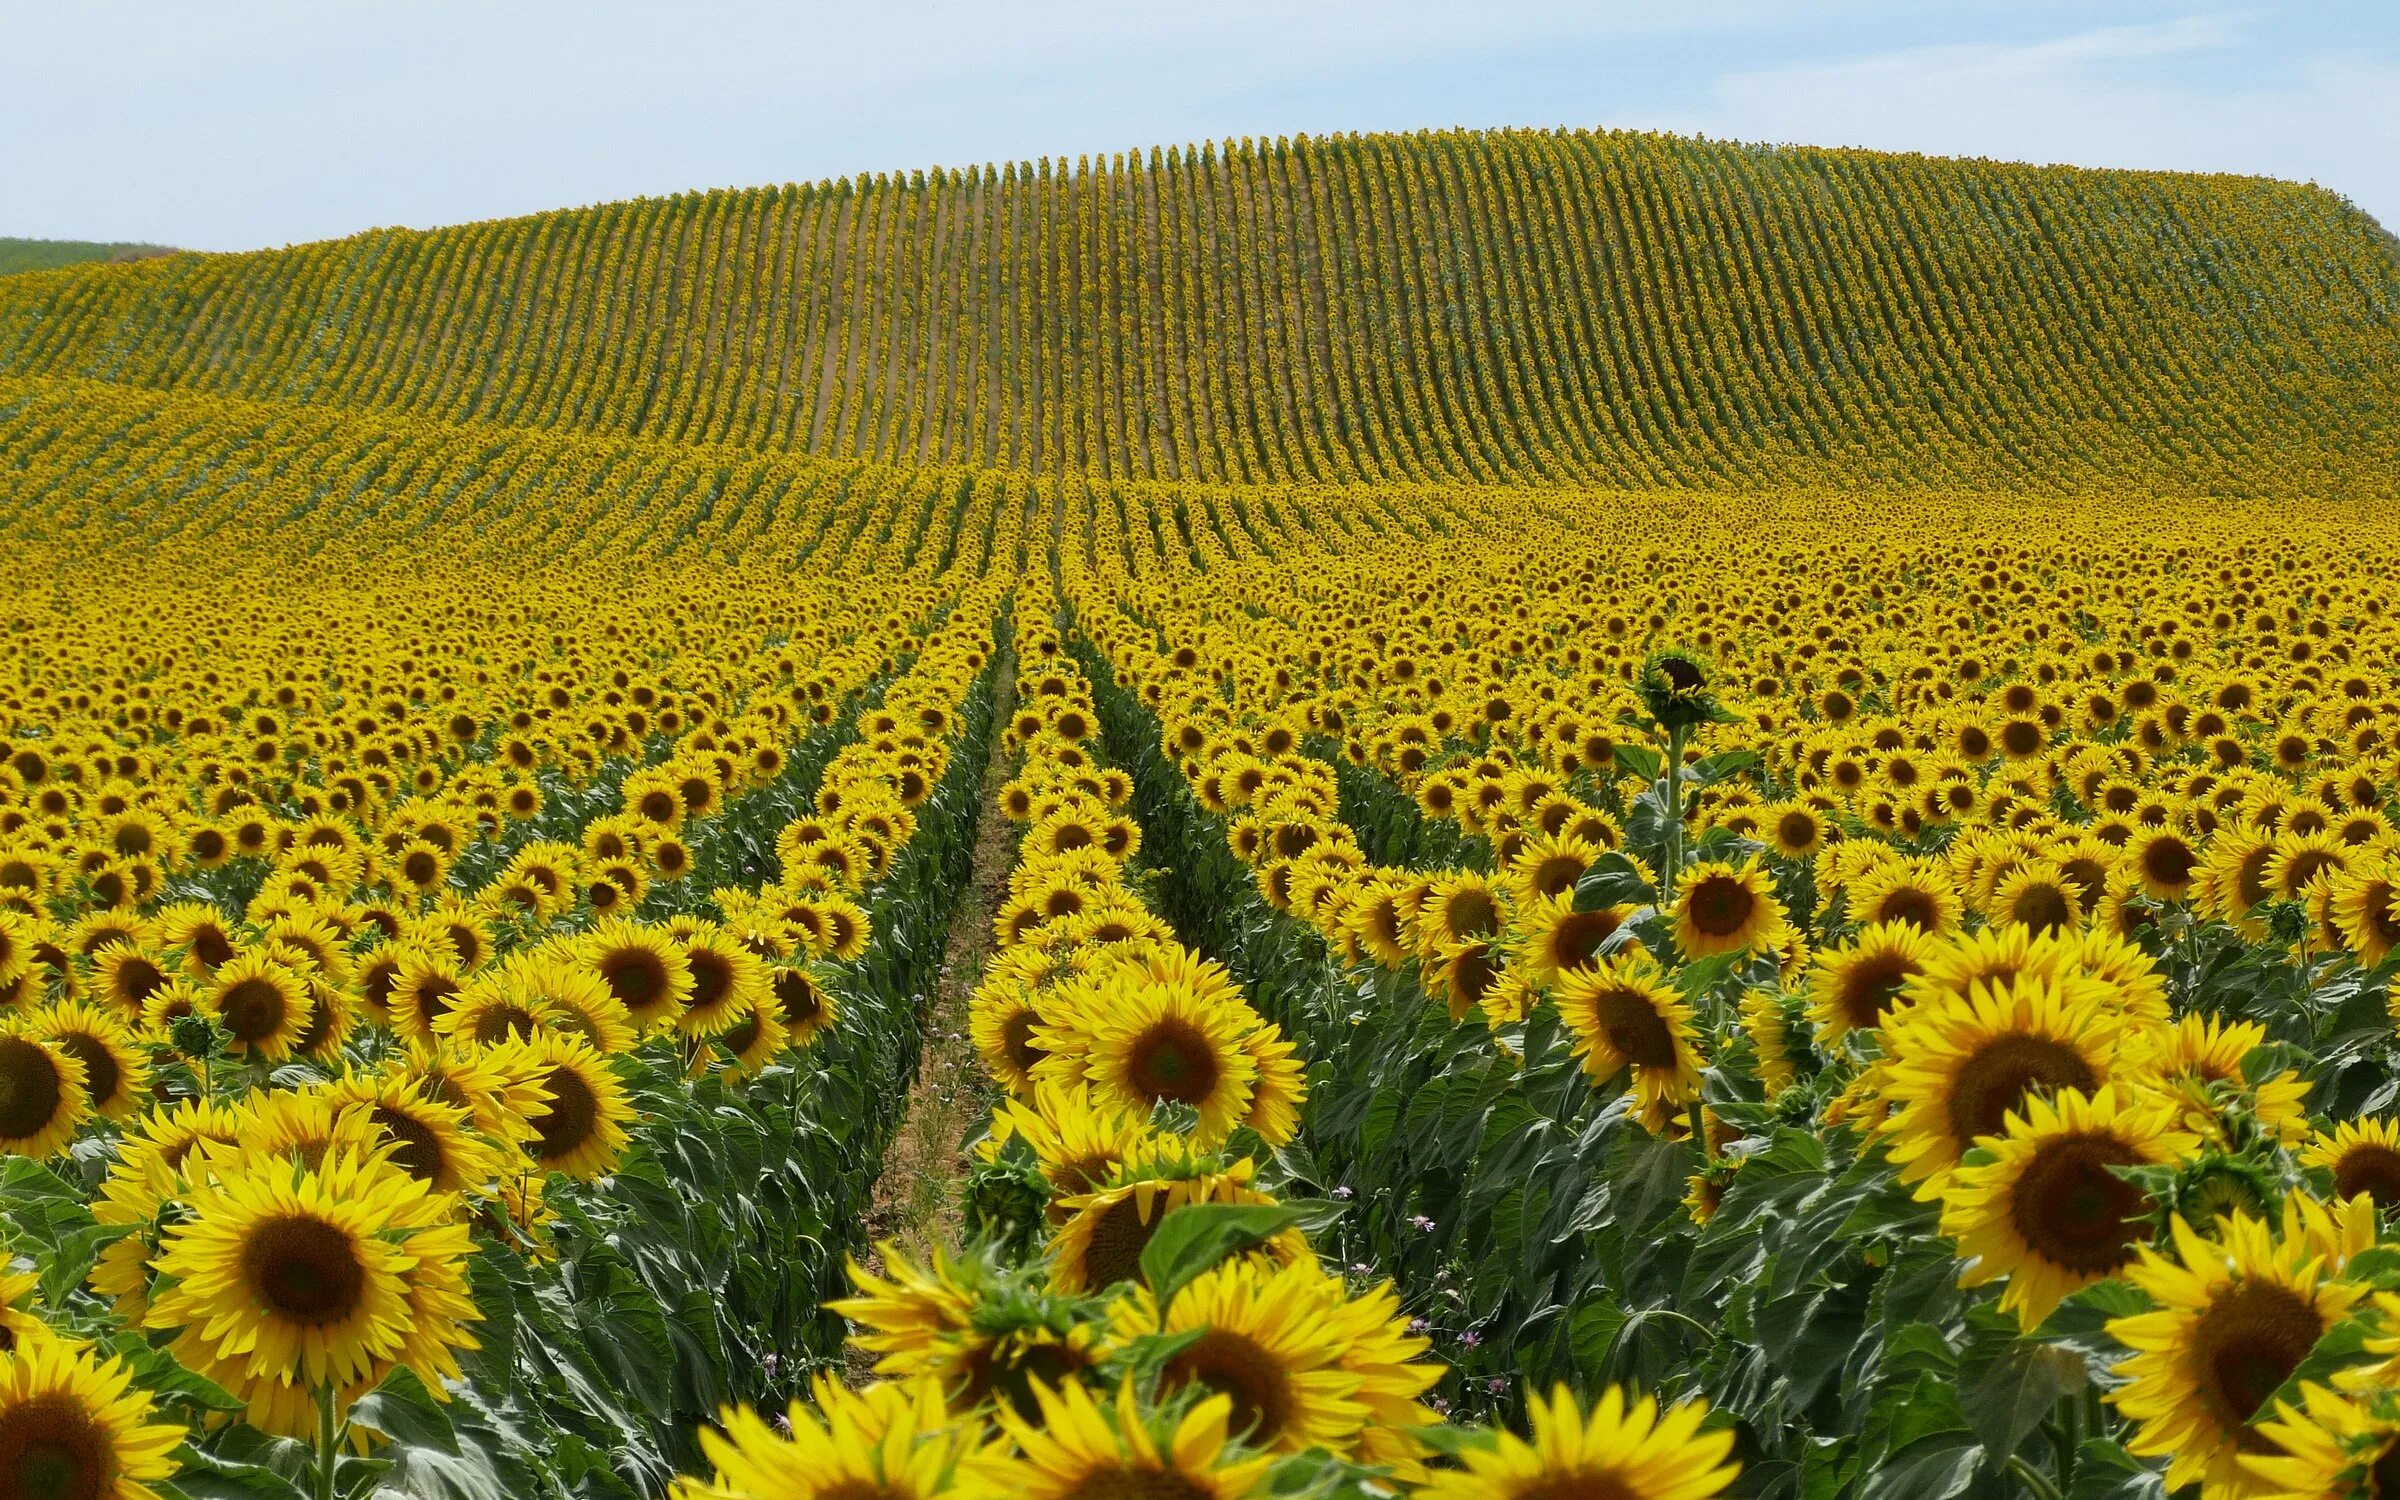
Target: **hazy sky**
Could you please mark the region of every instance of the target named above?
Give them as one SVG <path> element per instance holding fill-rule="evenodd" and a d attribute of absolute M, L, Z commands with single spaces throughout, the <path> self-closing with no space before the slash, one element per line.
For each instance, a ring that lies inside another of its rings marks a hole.
<path fill-rule="evenodd" d="M 1027 3 L 886 0 L 870 5 L 412 0 L 255 3 L 251 0 L 0 0 L 0 235 L 150 241 L 211 250 L 273 245 L 393 224 L 425 226 L 682 189 L 813 180 L 861 171 L 1102 152 L 1233 136 L 1423 127 L 1575 124 L 2100 165 L 2235 171 L 2317 180 L 2400 229 L 2400 0 L 2197 7 L 2193 4 L 1800 0 L 1608 0 L 1540 6 L 1523 0 Z"/>

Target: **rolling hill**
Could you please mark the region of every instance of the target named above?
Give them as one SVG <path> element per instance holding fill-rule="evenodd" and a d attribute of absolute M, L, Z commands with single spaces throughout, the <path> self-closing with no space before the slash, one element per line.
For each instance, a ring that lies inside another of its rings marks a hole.
<path fill-rule="evenodd" d="M 2374 222 L 2329 192 L 2263 179 L 2069 169 L 1607 133 L 1503 131 L 1260 142 L 637 201 L 426 232 L 390 230 L 290 250 L 67 268 L 0 285 L 0 372 L 381 411 L 414 419 L 603 434 L 915 465 L 1230 483 L 1398 481 L 1732 488 L 1781 485 L 2385 494 L 2400 451 L 2400 271 Z"/>

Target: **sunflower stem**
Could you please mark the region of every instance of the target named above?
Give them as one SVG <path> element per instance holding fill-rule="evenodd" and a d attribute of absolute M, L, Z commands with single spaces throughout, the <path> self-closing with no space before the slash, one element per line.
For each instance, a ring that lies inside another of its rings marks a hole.
<path fill-rule="evenodd" d="M 1682 850 L 1684 806 L 1680 783 L 1680 770 L 1689 727 L 1677 724 L 1668 730 L 1668 753 L 1662 773 L 1667 813 L 1662 864 L 1660 898 L 1662 907 L 1671 907 L 1675 897 L 1675 886 Z"/>
<path fill-rule="evenodd" d="M 1701 1153 L 1704 1166 L 1714 1162 L 1715 1155 L 1706 1130 L 1704 1109 L 1701 1099 L 1695 1098 L 1688 1103 L 1688 1117 L 1693 1139 Z"/>
<path fill-rule="evenodd" d="M 2008 1472 L 2017 1479 L 2024 1488 L 2040 1500 L 2063 1500 L 2062 1492 L 2053 1480 L 2018 1455 L 2011 1454 L 2006 1465 Z"/>
<path fill-rule="evenodd" d="M 315 1494 L 317 1500 L 333 1500 L 336 1492 L 335 1471 L 336 1467 L 337 1429 L 334 1386 L 329 1378 L 318 1386 L 316 1394 L 318 1413 L 318 1459 Z"/>

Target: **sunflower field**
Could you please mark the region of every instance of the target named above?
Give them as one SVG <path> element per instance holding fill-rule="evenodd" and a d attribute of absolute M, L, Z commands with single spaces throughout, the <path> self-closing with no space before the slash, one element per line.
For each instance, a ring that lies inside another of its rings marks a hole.
<path fill-rule="evenodd" d="M 183 257 L 0 277 L 0 1500 L 1301 1500 L 1947 1500 L 2316 1500 L 2400 1492 L 2400 424 L 2400 267 L 2334 198 L 2281 184 L 1575 135 L 1502 133 L 1309 141 L 687 198 L 240 257 Z"/>

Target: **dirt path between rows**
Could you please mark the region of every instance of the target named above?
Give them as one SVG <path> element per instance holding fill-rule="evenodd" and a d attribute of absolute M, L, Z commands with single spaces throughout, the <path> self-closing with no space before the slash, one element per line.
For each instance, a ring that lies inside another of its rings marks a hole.
<path fill-rule="evenodd" d="M 1004 729 L 1014 708 L 1016 665 L 1013 651 L 1004 645 L 995 663 L 994 740 L 982 783 L 970 878 L 955 907 L 939 979 L 925 1014 L 923 1048 L 904 1118 L 887 1150 L 866 1221 L 873 1242 L 890 1242 L 919 1264 L 937 1248 L 953 1252 L 960 1244 L 967 1133 L 987 1118 L 994 1099 L 968 1033 L 969 1001 L 992 950 L 992 927 L 1016 853 L 1016 832 L 998 806 L 998 795 L 1011 770 Z M 870 1263 L 880 1270 L 879 1252 Z"/>

